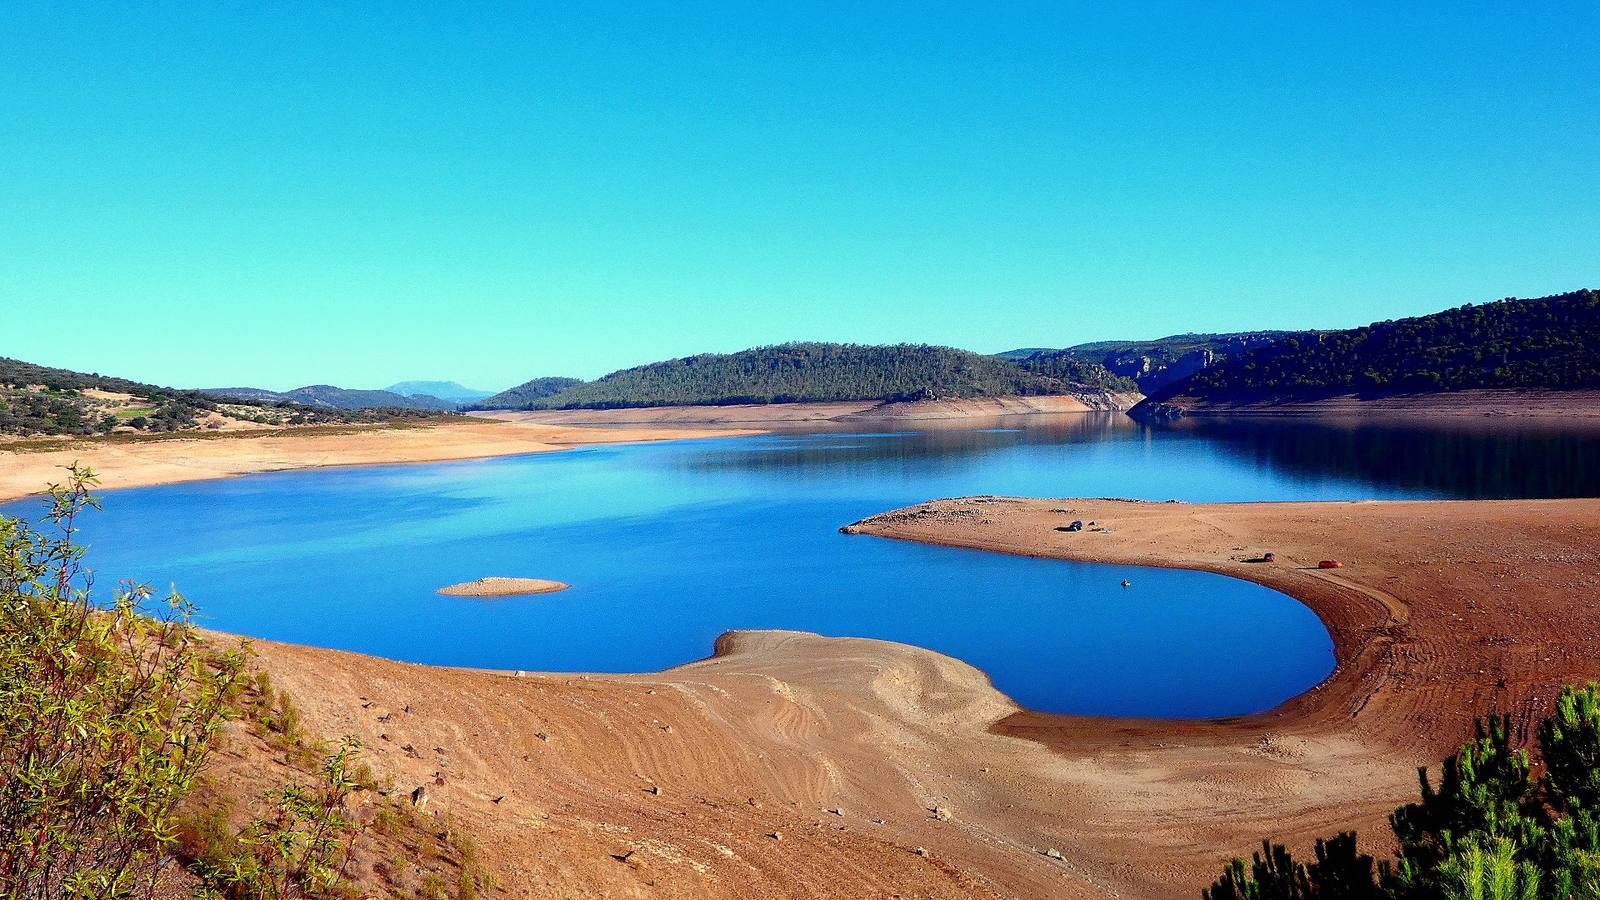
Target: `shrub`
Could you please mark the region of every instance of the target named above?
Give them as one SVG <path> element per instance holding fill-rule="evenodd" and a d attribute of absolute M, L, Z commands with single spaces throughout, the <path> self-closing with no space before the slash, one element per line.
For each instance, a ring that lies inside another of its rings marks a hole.
<path fill-rule="evenodd" d="M 152 887 L 164 855 L 177 840 L 175 807 L 193 785 L 226 712 L 226 700 L 242 670 L 241 654 L 207 652 L 191 625 L 192 606 L 175 592 L 162 603 L 152 603 L 148 585 L 122 584 L 102 606 L 91 600 L 92 577 L 73 538 L 79 514 L 98 505 L 89 492 L 95 481 L 92 471 L 73 465 L 66 485 L 51 485 L 46 523 L 37 528 L 20 520 L 0 518 L 0 893 L 9 898 L 119 898 Z"/>
<path fill-rule="evenodd" d="M 1583 688 L 1567 687 L 1561 694 L 1554 713 L 1541 723 L 1536 733 L 1545 769 L 1544 777 L 1535 779 L 1527 750 L 1512 745 L 1510 722 L 1496 715 L 1477 723 L 1475 738 L 1445 760 L 1437 787 L 1424 769 L 1419 771 L 1420 801 L 1397 808 L 1389 821 L 1399 848 L 1395 860 L 1382 862 L 1374 876 L 1371 857 L 1358 855 L 1354 832 L 1316 843 L 1316 864 L 1298 864 L 1282 846 L 1265 843 L 1250 865 L 1236 858 L 1202 896 L 1208 900 L 1568 900 L 1600 896 L 1600 687 L 1593 682 Z"/>
<path fill-rule="evenodd" d="M 269 792 L 265 798 L 266 815 L 256 818 L 230 839 L 214 841 L 211 846 L 222 851 L 195 857 L 194 869 L 213 893 L 240 900 L 281 900 L 338 895 L 346 885 L 346 867 L 362 827 L 345 811 L 350 793 L 363 786 L 353 758 L 360 744 L 348 737 L 324 761 L 316 782 L 306 785 L 292 783 Z"/>

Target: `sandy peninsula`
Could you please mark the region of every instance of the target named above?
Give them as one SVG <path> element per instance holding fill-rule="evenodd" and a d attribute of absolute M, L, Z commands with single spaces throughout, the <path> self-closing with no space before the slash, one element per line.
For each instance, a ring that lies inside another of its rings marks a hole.
<path fill-rule="evenodd" d="M 1322 616 L 1337 642 L 1339 666 L 1322 686 L 1266 714 L 1224 721 L 1182 722 L 1060 717 L 1022 711 L 966 663 L 905 645 L 786 632 L 741 632 L 722 637 L 712 658 L 651 675 L 499 674 L 410 665 L 330 651 L 258 642 L 262 663 L 300 699 L 309 723 L 327 735 L 353 733 L 367 741 L 373 766 L 403 790 L 428 783 L 434 811 L 472 830 L 501 883 L 516 896 L 1195 898 L 1225 857 L 1247 852 L 1268 834 L 1303 849 L 1313 837 L 1352 827 L 1381 839 L 1385 813 L 1415 793 L 1415 765 L 1433 764 L 1469 732 L 1472 716 L 1498 706 L 1526 722 L 1546 708 L 1560 684 L 1600 676 L 1600 500 L 1192 505 L 1098 501 L 974 498 L 934 502 L 854 525 L 857 532 L 1008 552 L 1203 569 L 1264 583 L 1304 600 Z M 1109 525 L 1113 533 L 1055 531 L 1073 517 Z M 1323 557 L 1346 563 L 1336 571 L 1311 568 Z M 1271 549 L 1277 563 L 1249 562 Z"/>
<path fill-rule="evenodd" d="M 489 576 L 470 581 L 439 588 L 437 593 L 444 596 L 486 598 L 524 596 L 556 592 L 566 590 L 571 586 L 559 581 L 531 578 Z"/>
<path fill-rule="evenodd" d="M 63 478 L 62 467 L 78 461 L 96 470 L 105 489 L 153 485 L 227 477 L 249 473 L 315 467 L 449 461 L 561 450 L 580 445 L 750 434 L 748 429 L 666 427 L 592 428 L 464 418 L 440 423 L 358 427 L 307 427 L 214 433 L 184 432 L 162 437 L 18 440 L 0 444 L 0 501 L 25 496 Z"/>

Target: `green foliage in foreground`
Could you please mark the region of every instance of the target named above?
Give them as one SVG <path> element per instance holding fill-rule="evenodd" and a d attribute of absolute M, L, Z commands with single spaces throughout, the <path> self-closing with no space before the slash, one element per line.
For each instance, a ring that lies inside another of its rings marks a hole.
<path fill-rule="evenodd" d="M 196 785 L 223 721 L 239 712 L 239 698 L 247 688 L 244 651 L 212 652 L 191 625 L 192 606 L 177 593 L 154 605 L 147 585 L 122 585 L 104 606 L 91 601 L 92 573 L 73 537 L 80 514 L 99 505 L 89 493 L 94 473 L 73 465 L 68 483 L 51 486 L 47 530 L 0 516 L 0 896 L 7 900 L 104 899 L 149 896 L 177 857 L 187 855 L 203 895 L 255 900 L 329 896 L 343 893 L 345 864 L 360 828 L 345 814 L 348 793 L 369 781 L 350 765 L 357 745 L 348 740 L 313 773 L 263 797 L 264 814 L 235 830 L 223 816 L 208 819 L 205 858 L 193 852 L 196 817 L 179 809 Z M 293 710 L 281 694 L 274 710 L 282 718 Z M 274 721 L 287 739 L 294 726 Z"/>
<path fill-rule="evenodd" d="M 345 884 L 345 872 L 361 826 L 346 811 L 346 800 L 352 791 L 371 787 L 352 765 L 359 744 L 348 738 L 323 763 L 317 782 L 310 784 L 291 784 L 270 792 L 264 799 L 268 814 L 254 818 L 241 832 L 230 832 L 224 820 L 201 853 L 196 853 L 192 868 L 203 881 L 206 891 L 237 900 L 285 900 L 338 895 Z"/>
<path fill-rule="evenodd" d="M 1438 785 L 1420 769 L 1420 800 L 1397 809 L 1389 820 L 1399 848 L 1396 859 L 1375 865 L 1372 857 L 1358 853 L 1354 832 L 1316 843 L 1315 863 L 1298 863 L 1284 847 L 1266 842 L 1250 863 L 1235 858 L 1203 896 L 1207 900 L 1574 900 L 1600 897 L 1600 684 L 1563 690 L 1554 713 L 1539 725 L 1537 740 L 1545 765 L 1544 778 L 1534 777 L 1527 749 L 1513 747 L 1507 718 L 1494 716 L 1478 724 L 1476 738 L 1444 761 Z"/>
<path fill-rule="evenodd" d="M 788 343 L 727 354 L 703 354 L 622 370 L 526 404 L 522 408 L 547 409 L 645 407 L 706 404 L 711 405 L 868 400 L 885 401 L 1060 394 L 1111 383 L 1123 385 L 1097 365 L 1076 359 L 1042 371 L 1029 371 L 1005 359 L 947 347 L 907 344 L 877 346 L 823 343 Z"/>
<path fill-rule="evenodd" d="M 226 712 L 227 700 L 243 668 L 239 654 L 211 655 L 189 625 L 189 604 L 175 593 L 150 616 L 148 587 L 122 585 L 103 609 L 92 605 L 81 549 L 71 541 L 76 517 L 93 502 L 86 491 L 93 474 L 76 468 L 68 485 L 52 487 L 49 519 L 61 536 L 46 535 L 16 520 L 0 519 L 0 893 L 9 898 L 124 897 L 151 882 L 174 835 L 175 809 L 192 786 Z"/>

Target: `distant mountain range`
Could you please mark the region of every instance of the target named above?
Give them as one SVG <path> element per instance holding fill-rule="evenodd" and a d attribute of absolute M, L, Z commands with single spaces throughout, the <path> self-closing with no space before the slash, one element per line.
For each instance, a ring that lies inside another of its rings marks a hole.
<path fill-rule="evenodd" d="M 881 345 L 789 343 L 724 354 L 705 354 L 658 362 L 614 372 L 592 382 L 577 383 L 555 391 L 558 380 L 540 379 L 476 404 L 483 408 L 563 409 L 783 403 L 852 400 L 885 401 L 1060 394 L 1097 394 L 1137 390 L 1132 382 L 1112 375 L 1100 365 L 1074 358 L 1026 366 L 960 349 L 911 344 Z"/>
<path fill-rule="evenodd" d="M 242 390 L 238 396 L 225 397 L 208 392 L 159 386 L 116 377 L 44 366 L 8 358 L 0 358 L 0 433 L 83 435 L 132 432 L 154 433 L 232 427 L 240 425 L 292 425 L 383 421 L 399 417 L 436 415 L 437 411 L 413 407 L 371 411 L 338 408 L 322 403 L 307 403 L 268 391 Z"/>
<path fill-rule="evenodd" d="M 406 409 L 444 411 L 453 411 L 459 406 L 456 402 L 429 395 L 404 395 L 384 390 L 345 389 L 330 385 L 311 385 L 282 392 L 249 387 L 207 388 L 204 393 L 219 397 L 257 402 L 296 403 L 314 407 L 350 410 L 377 409 Z"/>
<path fill-rule="evenodd" d="M 404 381 L 380 390 L 342 388 L 327 384 L 310 385 L 287 391 L 278 391 L 249 387 L 208 388 L 205 392 L 213 395 L 258 402 L 298 403 L 316 407 L 353 410 L 368 409 L 409 409 L 453 411 L 462 405 L 489 398 L 490 392 L 471 389 L 452 381 Z"/>
<path fill-rule="evenodd" d="M 956 348 L 911 344 L 786 343 L 725 354 L 701 354 L 624 369 L 590 381 L 544 376 L 491 396 L 448 381 L 403 381 L 386 390 L 358 390 L 318 384 L 281 392 L 246 387 L 182 390 L 0 358 L 0 432 L 68 434 L 223 427 L 237 421 L 270 424 L 381 420 L 399 415 L 430 415 L 462 409 L 578 409 L 869 400 L 895 401 L 1065 394 L 1104 408 L 1127 402 L 1120 399 L 1141 390 L 1148 398 L 1138 409 L 1164 415 L 1222 405 L 1480 389 L 1545 389 L 1600 388 L 1600 292 L 1584 290 L 1536 299 L 1508 299 L 1344 330 L 1179 334 L 1151 340 L 1103 341 L 1057 349 L 1025 348 L 987 356 Z"/>

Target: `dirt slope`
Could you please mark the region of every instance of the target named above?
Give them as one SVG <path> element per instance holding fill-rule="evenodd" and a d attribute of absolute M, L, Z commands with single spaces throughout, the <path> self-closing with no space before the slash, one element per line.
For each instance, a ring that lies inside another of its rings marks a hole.
<path fill-rule="evenodd" d="M 1559 684 L 1600 675 L 1594 636 L 1600 623 L 1600 501 L 1190 505 L 981 499 L 941 502 L 868 520 L 856 530 L 991 549 L 1206 569 L 1258 580 L 1303 598 L 1323 615 L 1338 643 L 1340 667 L 1324 686 L 1267 715 L 1222 722 L 1159 722 L 1058 717 L 1020 711 L 970 666 L 927 651 L 881 642 L 778 632 L 730 634 L 711 659 L 648 676 L 523 675 L 439 669 L 301 647 L 262 645 L 263 661 L 323 734 L 360 734 L 373 748 L 374 767 L 406 786 L 432 783 L 433 809 L 471 826 L 510 894 L 545 897 L 1195 897 L 1225 856 L 1247 852 L 1268 833 L 1302 846 L 1314 836 L 1353 826 L 1378 837 L 1386 811 L 1415 792 L 1414 765 L 1433 763 L 1468 732 L 1472 716 L 1499 704 L 1527 719 L 1545 707 Z M 1053 528 L 1075 517 L 1111 525 L 1114 532 L 1060 533 Z M 1348 564 L 1332 572 L 1304 568 L 1326 556 Z M 1278 552 L 1277 564 L 1244 562 L 1267 548 Z"/>

